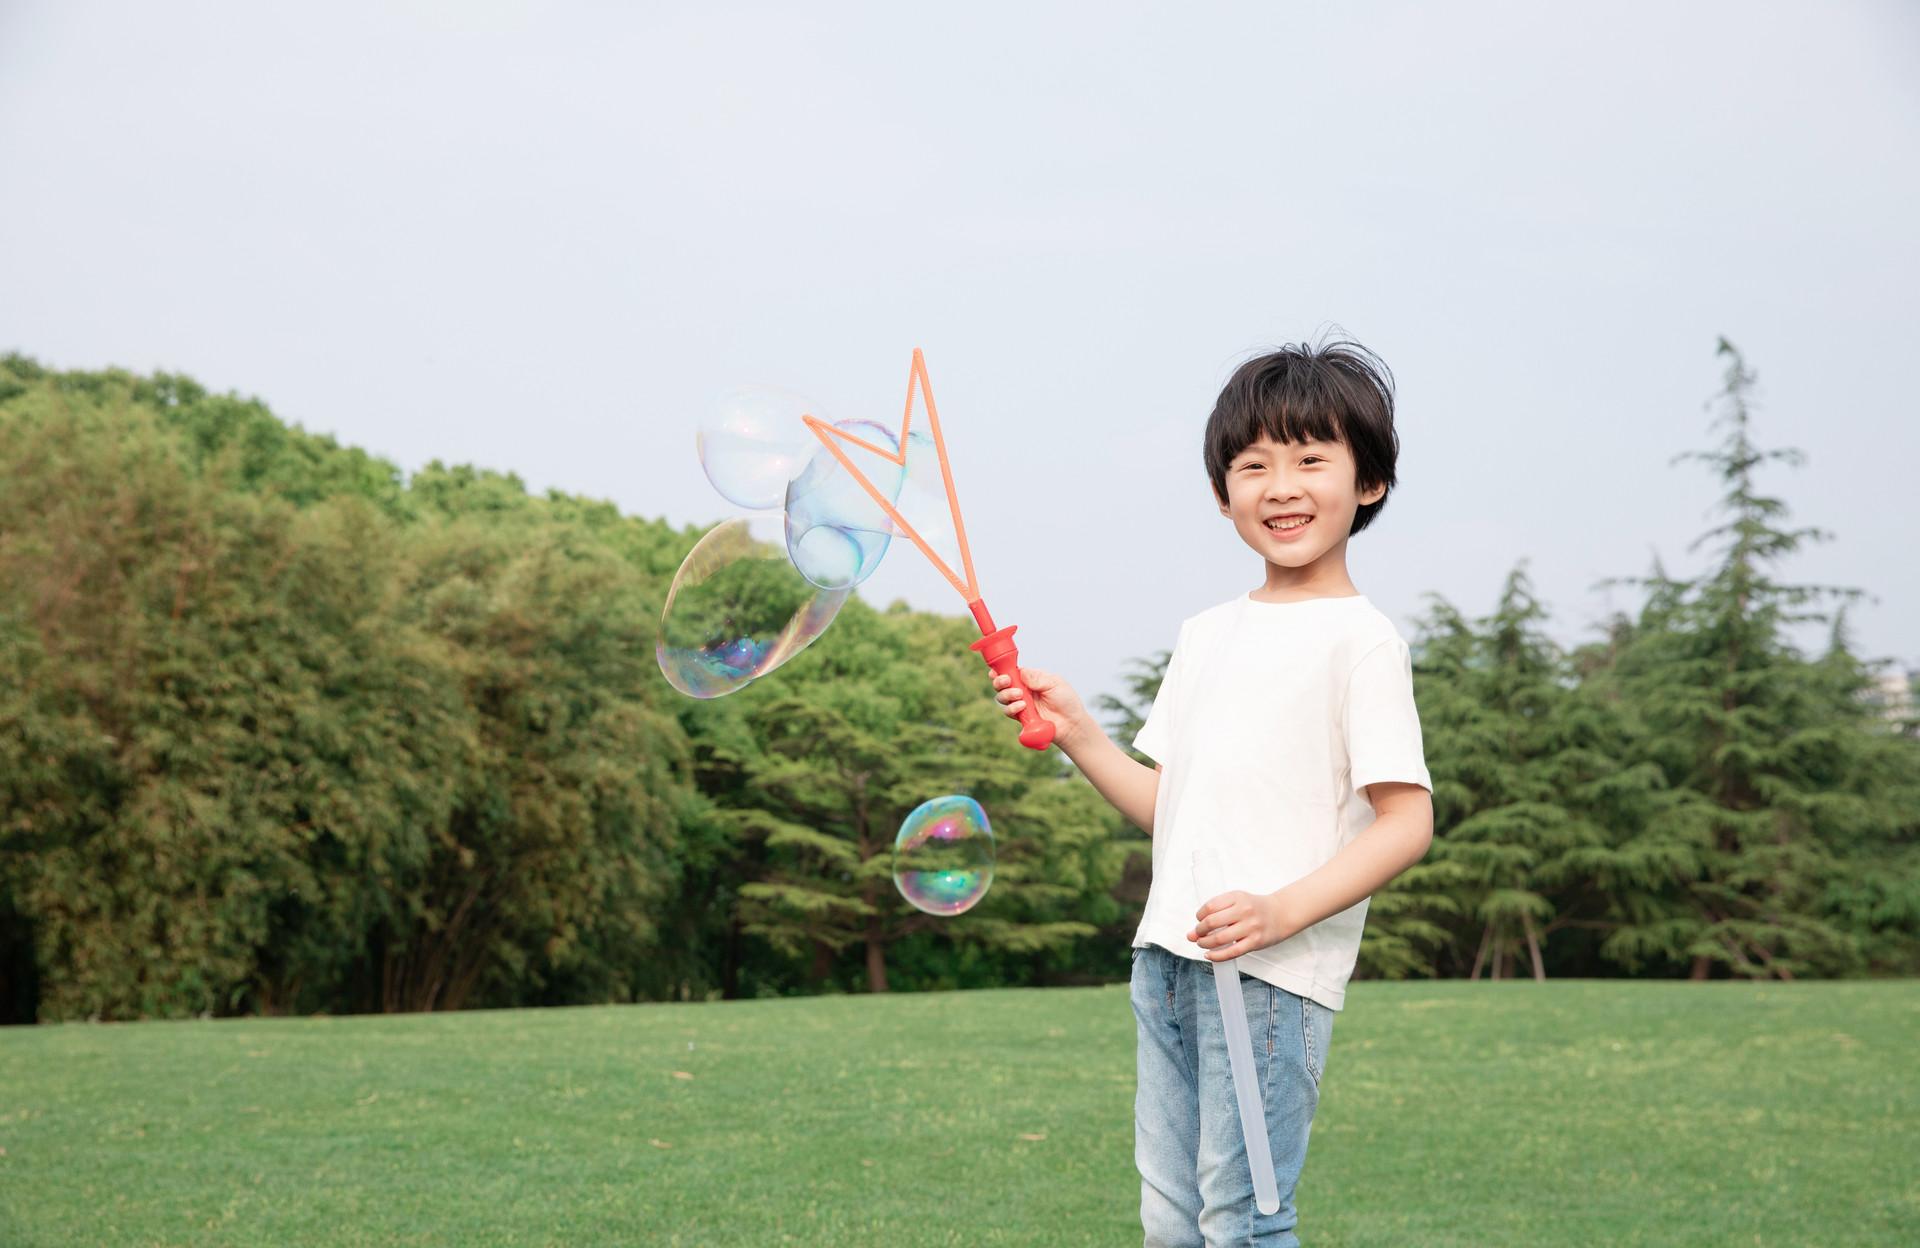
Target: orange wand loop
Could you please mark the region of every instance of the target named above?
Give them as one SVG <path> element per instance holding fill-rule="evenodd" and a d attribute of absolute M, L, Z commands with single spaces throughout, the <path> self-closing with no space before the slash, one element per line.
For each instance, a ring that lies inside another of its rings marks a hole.
<path fill-rule="evenodd" d="M 945 445 L 921 351 L 914 349 L 906 405 L 897 447 L 890 451 L 808 414 L 801 419 L 885 514 L 895 529 L 918 547 L 966 601 L 984 636 L 969 647 L 979 653 L 995 675 L 1005 675 L 1026 704 L 1020 716 L 1020 743 L 1032 749 L 1045 749 L 1054 738 L 1054 725 L 1041 716 L 1019 675 L 1013 625 L 996 629 L 979 592 Z M 964 576 L 944 560 L 857 465 L 839 443 L 849 443 L 904 469 L 906 465 L 916 389 L 923 398 L 942 477 Z"/>

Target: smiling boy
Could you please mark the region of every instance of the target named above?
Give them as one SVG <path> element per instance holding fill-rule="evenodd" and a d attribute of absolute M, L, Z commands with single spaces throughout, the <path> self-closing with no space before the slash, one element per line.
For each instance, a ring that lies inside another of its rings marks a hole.
<path fill-rule="evenodd" d="M 1149 771 L 1109 739 L 1068 684 L 1045 670 L 1020 669 L 1038 711 L 1056 725 L 1055 741 L 1114 807 L 1153 837 L 1153 884 L 1133 945 L 1132 1001 L 1137 1027 L 1136 1157 L 1146 1246 L 1299 1245 L 1295 1196 L 1336 1013 L 1356 962 L 1369 897 L 1425 855 L 1432 838 L 1431 786 L 1412 689 L 1410 650 L 1391 620 L 1359 593 L 1346 570 L 1347 542 L 1376 519 L 1397 479 L 1392 376 L 1364 347 L 1339 343 L 1289 346 L 1241 365 L 1223 389 L 1205 428 L 1202 454 L 1216 504 L 1264 566 L 1263 584 L 1184 621 L 1154 705 L 1132 745 L 1159 764 Z M 1281 1204 L 1274 1215 L 1257 1212 L 1210 963 L 1237 958 Z M 1002 677 L 997 698 L 1011 717 L 1024 705 Z"/>

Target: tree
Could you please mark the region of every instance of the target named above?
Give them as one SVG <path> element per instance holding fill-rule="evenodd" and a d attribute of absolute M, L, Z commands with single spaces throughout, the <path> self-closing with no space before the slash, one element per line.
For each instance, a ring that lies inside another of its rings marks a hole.
<path fill-rule="evenodd" d="M 854 597 L 843 606 L 831 632 L 777 673 L 748 688 L 752 751 L 736 758 L 748 803 L 732 810 L 736 826 L 759 848 L 763 870 L 740 890 L 745 930 L 792 957 L 811 953 L 816 981 L 825 977 L 840 951 L 860 946 L 868 990 L 888 990 L 888 950 L 917 936 L 936 934 L 989 950 L 1025 957 L 1062 950 L 1096 930 L 1071 916 L 1080 900 L 1110 887 L 1097 794 L 1053 754 L 1027 751 L 1014 742 L 991 695 L 983 664 L 968 649 L 967 621 L 895 610 L 880 615 Z M 994 884 L 976 909 L 951 918 L 926 915 L 901 900 L 891 880 L 894 833 L 911 810 L 929 797 L 956 792 L 971 795 L 989 811 L 998 849 Z"/>
<path fill-rule="evenodd" d="M 7 792 L 5 887 L 33 942 L 38 985 L 33 1012 L 51 1017 L 132 1017 L 277 1008 L 308 987 L 324 1002 L 351 951 L 352 919 L 370 903 L 369 855 L 402 845 L 414 812 L 433 804 L 451 713 L 412 637 L 381 626 L 398 589 L 387 522 L 364 501 L 346 497 L 300 512 L 283 500 L 230 490 L 219 465 L 203 478 L 154 415 L 122 403 L 115 387 L 47 379 L 9 401 L 0 488 L 0 582 L 8 587 L 14 669 L 22 674 L 26 714 L 13 717 L 8 736 L 42 755 Z"/>
<path fill-rule="evenodd" d="M 1102 694 L 1094 699 L 1094 711 L 1107 717 L 1106 726 L 1110 736 L 1137 762 L 1152 766 L 1154 761 L 1132 749 L 1132 742 L 1143 728 L 1171 660 L 1171 651 L 1163 650 L 1145 659 L 1135 659 L 1130 662 L 1130 671 L 1123 675 L 1124 696 Z"/>
<path fill-rule="evenodd" d="M 1869 784 L 1866 715 L 1854 675 L 1806 661 L 1782 635 L 1787 624 L 1829 617 L 1799 608 L 1823 599 L 1853 600 L 1860 590 L 1776 582 L 1769 569 L 1825 532 L 1780 527 L 1787 505 L 1761 493 L 1754 473 L 1766 463 L 1802 463 L 1798 450 L 1760 450 L 1751 437 L 1754 377 L 1733 345 L 1721 338 L 1717 352 L 1728 361 L 1714 425 L 1725 433 L 1718 447 L 1675 457 L 1707 464 L 1727 487 L 1717 506 L 1728 518 L 1689 547 L 1721 542 L 1714 567 L 1698 578 L 1622 578 L 1652 590 L 1638 622 L 1597 680 L 1633 722 L 1638 759 L 1654 763 L 1670 785 L 1693 796 L 1663 813 L 1669 835 L 1688 844 L 1699 865 L 1674 896 L 1672 916 L 1644 928 L 1639 952 L 1686 959 L 1691 978 L 1705 979 L 1717 968 L 1739 976 L 1780 978 L 1844 972 L 1860 965 L 1861 945 L 1829 900 L 1845 874 L 1844 856 L 1868 838 L 1891 843 L 1912 820 Z"/>
<path fill-rule="evenodd" d="M 0 523 L 0 669 L 19 677 L 0 707 L 0 760 L 18 760 L 0 789 L 0 957 L 9 1017 L 141 1016 L 319 1009 L 408 1009 L 632 998 L 654 958 L 652 909 L 673 886 L 677 825 L 700 820 L 679 723 L 658 708 L 651 658 L 659 595 L 643 553 L 667 531 L 661 525 L 621 525 L 604 505 L 548 503 L 497 474 L 435 469 L 397 501 L 381 463 L 280 426 L 258 405 L 207 398 L 183 379 L 49 373 L 15 357 L 1 362 Z"/>

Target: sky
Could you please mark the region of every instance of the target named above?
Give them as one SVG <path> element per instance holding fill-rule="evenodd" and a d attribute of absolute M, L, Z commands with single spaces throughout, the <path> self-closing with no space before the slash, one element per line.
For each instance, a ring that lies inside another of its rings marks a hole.
<path fill-rule="evenodd" d="M 799 390 L 832 419 L 899 420 L 912 349 L 924 349 L 984 599 L 1000 623 L 1017 623 L 1023 664 L 1062 673 L 1088 698 L 1120 691 L 1131 660 L 1172 646 L 1180 620 L 1263 583 L 1263 567 L 1212 503 L 1199 450 L 1206 414 L 1237 363 L 1281 344 L 1346 335 L 1382 356 L 1397 379 L 1400 485 L 1348 555 L 1353 582 L 1411 638 L 1433 594 L 1479 617 L 1523 560 L 1559 642 L 1578 645 L 1639 595 L 1602 578 L 1702 571 L 1721 482 L 1675 455 L 1717 443 L 1705 404 L 1720 388 L 1724 334 L 1759 374 L 1754 440 L 1808 456 L 1757 472 L 1796 524 L 1832 533 L 1776 570 L 1780 579 L 1867 590 L 1848 617 L 1857 651 L 1920 668 L 1916 401 L 1906 386 L 1920 314 L 1920 9 L 1903 3 L 1002 5 L 89 3 L 0 0 L 0 345 L 60 368 L 167 370 L 266 401 L 279 416 L 416 469 L 434 459 L 515 471 L 529 484 L 613 500 L 628 513 L 705 526 L 737 514 L 700 472 L 692 433 L 721 392 L 749 383 Z M 902 543 L 861 591 L 871 601 L 963 614 L 955 591 Z"/>

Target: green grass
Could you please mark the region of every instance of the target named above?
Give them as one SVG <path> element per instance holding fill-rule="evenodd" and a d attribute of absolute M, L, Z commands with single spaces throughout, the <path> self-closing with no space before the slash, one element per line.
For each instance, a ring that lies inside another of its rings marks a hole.
<path fill-rule="evenodd" d="M 0 1030 L 0 1244 L 15 1248 L 77 1244 L 1118 1245 L 1140 1242 L 1132 1152 L 1133 1022 L 1124 985 L 1098 989 L 984 992 L 413 1016 L 83 1025 Z M 1709 984 L 1593 982 L 1471 984 L 1356 984 L 1337 1023 L 1299 1202 L 1307 1245 L 1851 1245 L 1920 1243 L 1920 983 Z"/>

